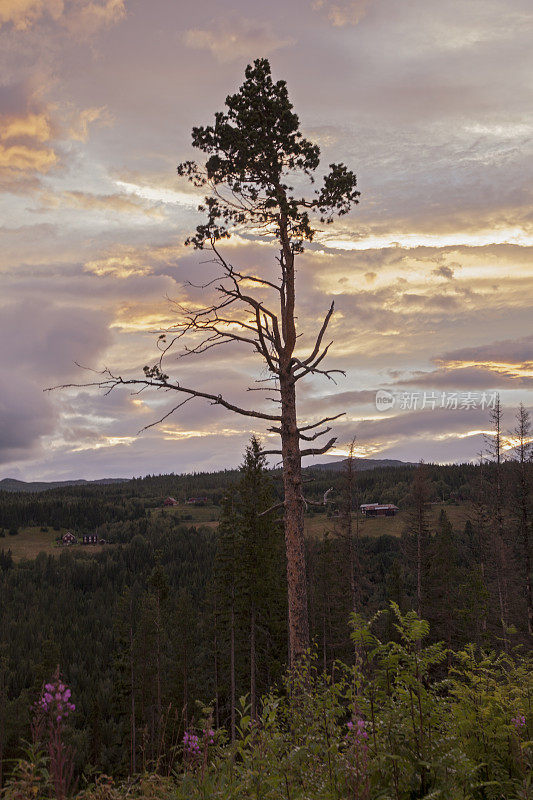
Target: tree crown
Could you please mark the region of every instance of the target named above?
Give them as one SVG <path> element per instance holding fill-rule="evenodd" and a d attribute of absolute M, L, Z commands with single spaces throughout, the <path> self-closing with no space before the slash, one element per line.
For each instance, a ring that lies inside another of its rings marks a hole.
<path fill-rule="evenodd" d="M 336 215 L 346 214 L 359 196 L 356 186 L 356 175 L 340 163 L 332 163 L 320 187 L 308 199 L 295 194 L 294 179 L 304 174 L 312 185 L 320 160 L 320 148 L 302 136 L 298 118 L 289 99 L 285 80 L 273 81 L 268 59 L 258 59 L 246 68 L 245 80 L 238 92 L 226 98 L 226 110 L 215 114 L 215 124 L 193 128 L 191 144 L 209 156 L 203 167 L 190 160 L 178 165 L 178 173 L 199 187 L 209 186 L 212 192 L 198 209 L 207 213 L 207 222 L 197 227 L 196 234 L 186 241 L 198 248 L 229 236 L 232 227 L 248 222 L 262 227 L 265 232 L 279 236 L 281 228 L 285 228 L 291 239 L 294 253 L 302 249 L 304 240 L 311 241 L 316 230 L 312 227 L 310 213 L 317 215 L 322 223 L 331 223 Z"/>

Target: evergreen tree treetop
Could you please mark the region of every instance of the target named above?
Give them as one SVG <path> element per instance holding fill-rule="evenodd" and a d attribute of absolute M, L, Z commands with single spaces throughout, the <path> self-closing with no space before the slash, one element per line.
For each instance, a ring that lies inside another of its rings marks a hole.
<path fill-rule="evenodd" d="M 193 127 L 191 144 L 208 155 L 204 167 L 188 160 L 178 166 L 178 174 L 187 176 L 197 187 L 210 185 L 212 194 L 198 210 L 207 211 L 208 219 L 188 241 L 201 249 L 207 241 L 212 242 L 229 236 L 230 227 L 248 222 L 265 225 L 268 233 L 279 232 L 280 216 L 289 222 L 294 252 L 301 249 L 303 240 L 312 240 L 315 231 L 311 225 L 310 212 L 318 214 L 321 222 L 331 223 L 335 215 L 345 215 L 360 194 L 356 188 L 356 176 L 342 164 L 330 163 L 330 172 L 324 176 L 322 186 L 309 198 L 295 196 L 293 182 L 300 172 L 314 184 L 314 174 L 320 163 L 320 148 L 302 135 L 298 116 L 294 113 L 285 80 L 273 81 L 268 59 L 257 59 L 245 70 L 245 80 L 238 92 L 225 98 L 226 111 L 216 112 L 214 125 Z"/>

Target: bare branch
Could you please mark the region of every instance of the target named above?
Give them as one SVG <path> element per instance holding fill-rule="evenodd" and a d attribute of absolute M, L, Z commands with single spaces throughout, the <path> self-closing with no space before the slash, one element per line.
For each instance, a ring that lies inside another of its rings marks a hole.
<path fill-rule="evenodd" d="M 334 301 L 332 301 L 331 305 L 327 313 L 320 330 L 315 343 L 313 350 L 309 356 L 300 363 L 305 366 L 309 365 L 315 359 L 319 352 L 322 340 L 329 323 L 331 317 L 334 311 Z"/>
<path fill-rule="evenodd" d="M 140 434 L 148 429 L 158 425 L 173 414 L 177 410 L 194 398 L 190 396 L 178 404 L 158 420 L 147 425 L 142 428 L 137 433 Z M 133 394 L 137 394 L 140 392 L 136 392 Z"/>
<path fill-rule="evenodd" d="M 285 506 L 285 502 L 283 501 L 273 505 L 264 511 L 257 515 L 260 517 L 264 516 L 274 511 L 284 507 Z"/>
<path fill-rule="evenodd" d="M 104 389 L 107 394 L 119 386 L 132 386 L 149 387 L 166 390 L 172 390 L 211 401 L 212 405 L 220 405 L 229 410 L 244 416 L 280 422 L 282 416 L 242 408 L 228 401 L 221 396 L 208 393 L 182 386 L 178 383 L 174 383 L 161 379 L 124 379 L 120 376 L 115 376 L 106 368 L 101 374 L 110 376 L 100 381 L 81 384 L 64 384 L 45 389 L 45 391 L 74 388 L 88 388 L 93 387 Z"/>
<path fill-rule="evenodd" d="M 328 501 L 327 499 L 329 494 L 333 491 L 333 487 L 329 488 L 324 494 L 322 501 L 314 501 L 304 497 L 302 494 L 301 498 L 306 505 L 321 506 L 326 505 Z"/>
<path fill-rule="evenodd" d="M 314 441 L 321 436 L 331 431 L 331 427 L 328 426 L 324 429 L 316 432 L 312 435 L 306 435 L 299 432 L 299 438 L 303 440 L 310 441 Z"/>
<path fill-rule="evenodd" d="M 338 414 L 330 417 L 323 418 L 314 423 L 304 426 L 299 427 L 299 432 L 310 430 L 323 424 L 327 422 L 333 421 L 341 417 L 341 416 L 345 416 L 346 412 L 342 412 Z M 269 430 L 274 430 L 273 428 Z"/>
<path fill-rule="evenodd" d="M 301 451 L 301 456 L 320 455 L 328 451 L 333 445 L 337 441 L 337 437 L 332 437 L 322 448 L 312 448 Z"/>

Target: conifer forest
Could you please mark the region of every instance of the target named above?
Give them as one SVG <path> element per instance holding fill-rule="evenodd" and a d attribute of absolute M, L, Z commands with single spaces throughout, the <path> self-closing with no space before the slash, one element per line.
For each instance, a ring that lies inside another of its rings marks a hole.
<path fill-rule="evenodd" d="M 157 797 L 427 797 L 529 797 L 531 772 L 532 683 L 527 558 L 531 464 L 518 460 L 459 466 L 416 465 L 357 471 L 356 459 L 344 461 L 338 471 L 309 469 L 308 497 L 318 499 L 333 486 L 327 508 L 308 505 L 306 555 L 312 648 L 297 671 L 288 671 L 287 599 L 282 524 L 261 512 L 274 505 L 283 487 L 279 472 L 268 470 L 257 439 L 251 439 L 239 471 L 181 476 L 155 476 L 104 486 L 69 487 L 34 493 L 3 492 L 1 555 L 1 760 L 4 796 Z M 15 560 L 11 553 L 26 528 L 46 525 L 80 535 L 95 528 L 106 542 L 96 553 L 81 545 L 59 546 L 53 553 Z M 382 520 L 365 518 L 356 509 L 377 496 L 404 509 L 401 534 L 375 533 Z M 208 510 L 217 524 L 187 519 Z M 162 505 L 167 495 L 179 499 L 176 508 Z M 466 509 L 464 522 L 453 524 L 458 509 Z M 202 498 L 199 505 L 185 503 L 188 496 Z"/>

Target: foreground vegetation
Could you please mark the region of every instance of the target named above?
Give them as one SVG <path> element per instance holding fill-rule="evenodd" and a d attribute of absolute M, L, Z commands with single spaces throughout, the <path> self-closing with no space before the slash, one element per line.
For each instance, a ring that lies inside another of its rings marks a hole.
<path fill-rule="evenodd" d="M 131 798 L 190 800 L 194 798 L 315 800 L 436 798 L 494 800 L 532 797 L 533 741 L 533 663 L 526 655 L 485 652 L 472 644 L 452 653 L 440 643 L 425 644 L 430 626 L 413 612 L 402 614 L 395 604 L 368 622 L 354 614 L 351 621 L 355 663 L 351 668 L 337 661 L 329 672 L 322 672 L 314 656 L 284 680 L 278 691 L 267 693 L 253 718 L 246 698 L 241 698 L 235 741 L 231 742 L 223 729 L 213 730 L 213 708 L 200 708 L 195 722 L 169 750 L 160 754 L 155 770 L 118 783 L 108 776 L 81 774 L 77 781 L 72 780 L 73 753 L 68 746 L 68 717 L 57 723 L 54 706 L 48 724 L 34 725 L 34 743 L 26 759 L 19 762 L 3 793 L 5 800 L 65 797 L 71 789 L 77 800 L 125 800 Z M 382 643 L 375 632 L 385 617 L 392 628 L 392 639 Z"/>
<path fill-rule="evenodd" d="M 277 474 L 268 470 L 258 442 L 253 438 L 240 471 L 209 476 L 158 476 L 113 486 L 60 488 L 37 495 L 10 495 L 0 498 L 0 524 L 7 549 L 0 547 L 0 785 L 9 799 L 77 795 L 81 798 L 169 797 L 392 798 L 517 798 L 530 796 L 531 684 L 529 574 L 531 502 L 531 460 L 458 467 L 400 467 L 355 474 L 350 461 L 337 475 L 315 473 L 307 495 L 331 498 L 327 507 L 309 504 L 306 561 L 312 654 L 303 671 L 287 676 L 287 595 L 283 534 L 277 514 L 280 489 Z M 67 526 L 79 534 L 96 529 L 110 543 L 102 547 L 57 547 L 32 559 L 11 550 L 11 543 L 29 538 L 29 527 L 51 538 Z M 356 513 L 360 503 L 377 499 L 401 505 L 401 516 L 363 521 Z M 180 498 L 178 507 L 161 508 L 167 494 Z M 387 535 L 382 524 L 393 521 L 396 535 Z M 183 503 L 192 496 L 201 496 L 201 506 Z M 51 713 L 58 694 L 64 707 Z"/>

